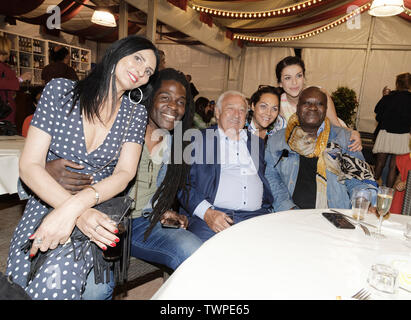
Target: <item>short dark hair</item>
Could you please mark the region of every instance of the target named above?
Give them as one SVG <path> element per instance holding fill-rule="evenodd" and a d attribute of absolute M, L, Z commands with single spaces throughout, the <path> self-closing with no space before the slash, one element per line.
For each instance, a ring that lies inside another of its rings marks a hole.
<path fill-rule="evenodd" d="M 283 93 L 283 89 L 279 87 L 275 87 L 267 85 L 260 85 L 257 91 L 253 93 L 251 97 L 249 102 L 250 106 L 250 108 L 252 104 L 256 105 L 256 103 L 260 100 L 262 95 L 266 93 L 269 93 L 275 95 L 278 99 L 280 103 L 281 99 L 281 94 Z M 250 109 L 247 118 L 247 122 L 250 123 L 253 117 L 253 113 L 254 113 L 252 109 Z M 275 120 L 274 121 L 268 128 L 267 127 L 268 131 L 272 130 L 274 126 Z M 279 102 L 278 109 L 279 113 L 278 114 L 280 113 L 280 104 Z"/>
<path fill-rule="evenodd" d="M 55 62 L 60 62 L 64 60 L 65 58 L 69 53 L 68 49 L 64 46 L 60 48 L 55 47 L 50 50 L 50 59 Z"/>
<path fill-rule="evenodd" d="M 304 62 L 300 57 L 296 56 L 287 56 L 279 62 L 277 63 L 276 67 L 276 71 L 277 82 L 280 83 L 281 81 L 281 75 L 284 68 L 288 66 L 294 65 L 298 65 L 302 68 L 304 77 L 305 75 L 305 66 Z"/>
<path fill-rule="evenodd" d="M 200 114 L 203 114 L 206 107 L 210 102 L 209 99 L 208 99 L 204 97 L 199 97 L 195 102 L 195 111 Z"/>
<path fill-rule="evenodd" d="M 281 96 L 281 95 L 283 92 L 282 88 L 278 87 L 268 86 L 260 86 L 258 90 L 255 92 L 253 94 L 250 99 L 250 105 L 253 104 L 255 105 L 260 99 L 263 94 L 268 93 L 272 94 L 277 96 L 280 102 Z"/>
<path fill-rule="evenodd" d="M 304 88 L 301 92 L 300 97 L 305 93 L 303 92 L 310 91 L 317 91 L 321 94 L 325 101 L 326 105 L 326 107 L 328 107 L 327 104 L 327 96 L 319 87 L 315 86 L 309 86 L 311 87 Z M 300 98 L 297 104 L 298 105 L 300 101 Z"/>
<path fill-rule="evenodd" d="M 403 73 L 396 76 L 396 89 L 399 90 L 407 90 L 411 89 L 411 74 L 409 73 Z"/>

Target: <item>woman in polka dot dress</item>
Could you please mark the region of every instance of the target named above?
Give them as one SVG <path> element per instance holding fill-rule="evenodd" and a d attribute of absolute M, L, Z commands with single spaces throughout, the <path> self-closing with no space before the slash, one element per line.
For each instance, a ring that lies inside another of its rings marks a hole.
<path fill-rule="evenodd" d="M 68 242 L 75 225 L 103 250 L 115 245 L 118 240 L 116 227 L 108 216 L 91 207 L 110 199 L 125 189 L 129 181 L 135 176 L 144 140 L 147 116 L 144 106 L 137 103 L 142 93 L 145 98 L 151 93 L 151 76 L 156 73 L 159 59 L 157 50 L 151 42 L 138 36 L 130 36 L 114 43 L 106 52 L 101 63 L 97 64 L 86 78 L 78 82 L 60 78 L 52 80 L 46 85 L 31 123 L 23 152 L 20 161 L 20 177 L 33 192 L 27 204 L 22 218 L 17 227 L 11 240 L 6 273 L 12 276 L 13 281 L 23 287 L 33 299 L 81 299 L 87 275 L 93 267 L 93 259 L 90 246 L 83 259 L 75 259 L 71 249 L 78 244 Z M 59 158 L 67 159 L 80 164 L 83 168 L 77 172 L 93 175 L 93 186 L 86 188 L 76 194 L 71 194 L 49 175 L 44 168 L 45 162 Z M 32 280 L 28 281 L 31 260 L 39 251 L 45 252 L 50 250 L 47 259 L 38 270 Z M 20 248 L 28 239 L 32 240 L 31 250 L 26 253 Z"/>

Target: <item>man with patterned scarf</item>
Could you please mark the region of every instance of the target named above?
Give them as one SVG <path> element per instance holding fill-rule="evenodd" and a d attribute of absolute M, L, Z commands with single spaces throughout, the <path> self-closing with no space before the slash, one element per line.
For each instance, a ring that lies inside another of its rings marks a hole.
<path fill-rule="evenodd" d="M 301 93 L 297 107 L 297 112 L 290 117 L 287 127 L 279 131 L 268 139 L 265 156 L 267 165 L 265 174 L 274 196 L 273 208 L 277 212 L 291 209 L 336 208 L 351 208 L 351 195 L 354 188 L 370 189 L 372 193 L 372 207 L 376 202 L 377 185 L 370 167 L 365 161 L 361 152 L 352 152 L 348 150 L 350 131 L 340 127 L 334 127 L 326 117 L 327 105 L 327 97 L 318 87 L 308 87 Z"/>

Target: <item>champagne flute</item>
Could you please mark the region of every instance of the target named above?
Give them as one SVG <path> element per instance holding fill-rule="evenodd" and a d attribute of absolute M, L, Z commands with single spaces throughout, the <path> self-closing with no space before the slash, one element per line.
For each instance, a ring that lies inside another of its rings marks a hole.
<path fill-rule="evenodd" d="M 363 220 L 366 213 L 367 213 L 371 200 L 371 194 L 370 190 L 366 189 L 361 189 L 357 187 L 353 191 L 351 200 L 352 204 L 352 217 L 357 220 L 356 221 L 358 225 L 361 219 L 362 220 Z"/>
<path fill-rule="evenodd" d="M 382 223 L 384 216 L 388 213 L 391 206 L 394 190 L 390 188 L 384 186 L 380 186 L 378 190 L 377 199 L 377 211 L 379 215 L 379 222 L 377 231 L 372 235 L 378 239 L 382 239 L 386 237 L 381 233 L 381 229 Z"/>

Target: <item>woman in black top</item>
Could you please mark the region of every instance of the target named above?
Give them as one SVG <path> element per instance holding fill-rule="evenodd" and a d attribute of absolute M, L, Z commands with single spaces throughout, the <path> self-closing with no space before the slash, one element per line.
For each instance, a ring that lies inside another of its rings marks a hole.
<path fill-rule="evenodd" d="M 376 156 L 375 176 L 376 180 L 380 178 L 386 159 L 389 154 L 393 155 L 390 162 L 390 168 L 387 181 L 387 186 L 392 187 L 394 183 L 396 175 L 395 160 L 395 155 L 408 153 L 411 151 L 409 147 L 409 138 L 411 126 L 411 73 L 404 73 L 397 76 L 396 81 L 396 90 L 387 95 L 382 97 L 375 108 L 376 118 L 381 127 L 375 142 L 373 150 Z"/>

